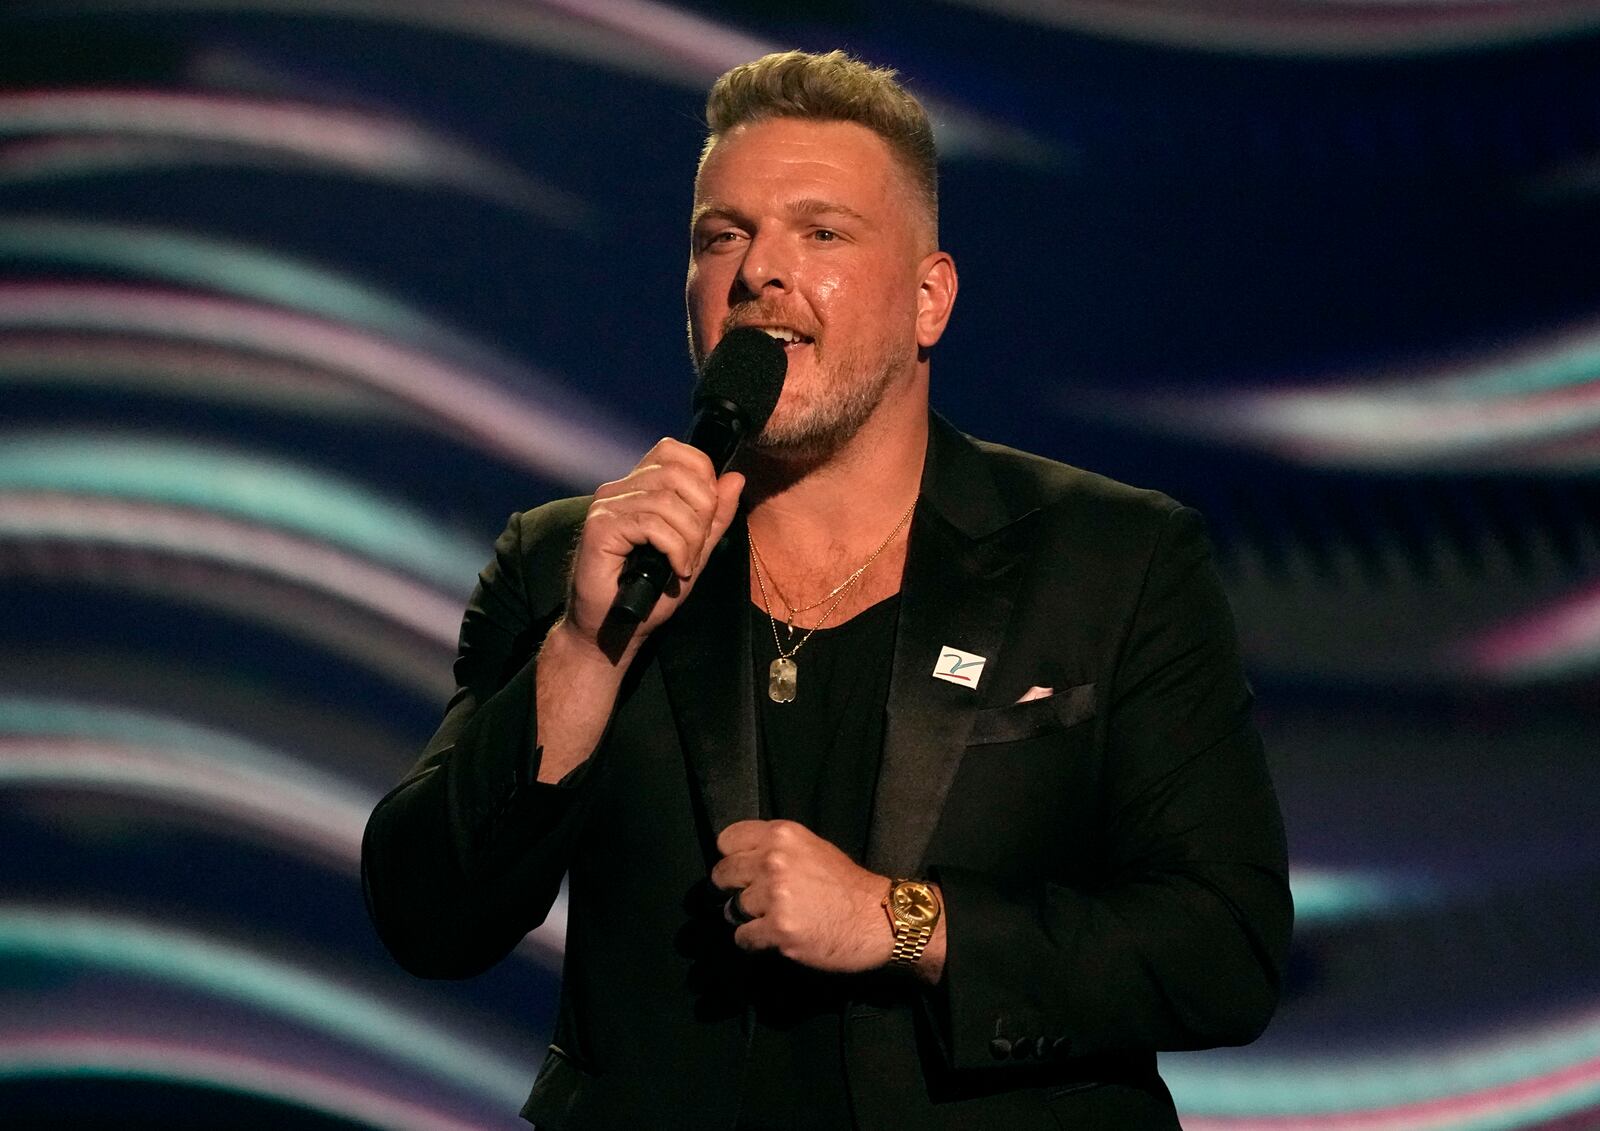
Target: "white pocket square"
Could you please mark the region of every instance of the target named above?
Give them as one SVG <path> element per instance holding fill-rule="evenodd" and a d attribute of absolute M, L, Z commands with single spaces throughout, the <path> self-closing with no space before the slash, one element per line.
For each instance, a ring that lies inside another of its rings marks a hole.
<path fill-rule="evenodd" d="M 1054 688 L 1038 686 L 1032 686 L 1015 702 L 1019 704 L 1049 697 L 1054 695 Z"/>

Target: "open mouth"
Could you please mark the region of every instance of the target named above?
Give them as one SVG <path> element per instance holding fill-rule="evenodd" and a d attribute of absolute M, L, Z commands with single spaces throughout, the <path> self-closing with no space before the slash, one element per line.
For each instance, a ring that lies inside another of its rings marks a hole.
<path fill-rule="evenodd" d="M 807 345 L 813 344 L 814 339 L 790 328 L 779 326 L 757 326 L 765 333 L 784 344 L 785 351 L 791 353 Z"/>

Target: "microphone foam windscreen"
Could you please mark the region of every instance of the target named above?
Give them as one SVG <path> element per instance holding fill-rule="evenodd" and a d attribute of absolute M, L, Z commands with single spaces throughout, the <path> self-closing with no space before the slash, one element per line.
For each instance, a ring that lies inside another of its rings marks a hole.
<path fill-rule="evenodd" d="M 697 413 L 706 402 L 725 401 L 736 406 L 749 435 L 758 433 L 765 425 L 780 397 L 787 367 L 787 358 L 782 343 L 755 327 L 745 326 L 728 331 L 707 359 L 693 395 L 693 406 Z"/>

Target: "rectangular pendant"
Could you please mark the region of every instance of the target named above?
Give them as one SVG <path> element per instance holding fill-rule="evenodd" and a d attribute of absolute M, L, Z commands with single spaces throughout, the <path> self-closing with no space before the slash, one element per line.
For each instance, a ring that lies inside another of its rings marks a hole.
<path fill-rule="evenodd" d="M 792 702 L 796 697 L 797 667 L 791 658 L 779 658 L 772 661 L 769 670 L 769 697 L 776 703 Z"/>

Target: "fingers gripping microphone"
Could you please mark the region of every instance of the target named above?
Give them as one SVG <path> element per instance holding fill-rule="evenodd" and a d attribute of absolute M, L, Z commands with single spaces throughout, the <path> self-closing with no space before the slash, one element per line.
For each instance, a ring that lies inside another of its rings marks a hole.
<path fill-rule="evenodd" d="M 755 327 L 739 327 L 727 333 L 707 359 L 692 397 L 695 416 L 687 443 L 709 455 L 718 476 L 725 471 L 746 436 L 760 433 L 778 402 L 788 361 L 781 343 Z M 611 610 L 642 622 L 650 613 L 673 572 L 666 556 L 648 543 L 630 551 L 620 575 L 618 593 Z"/>

